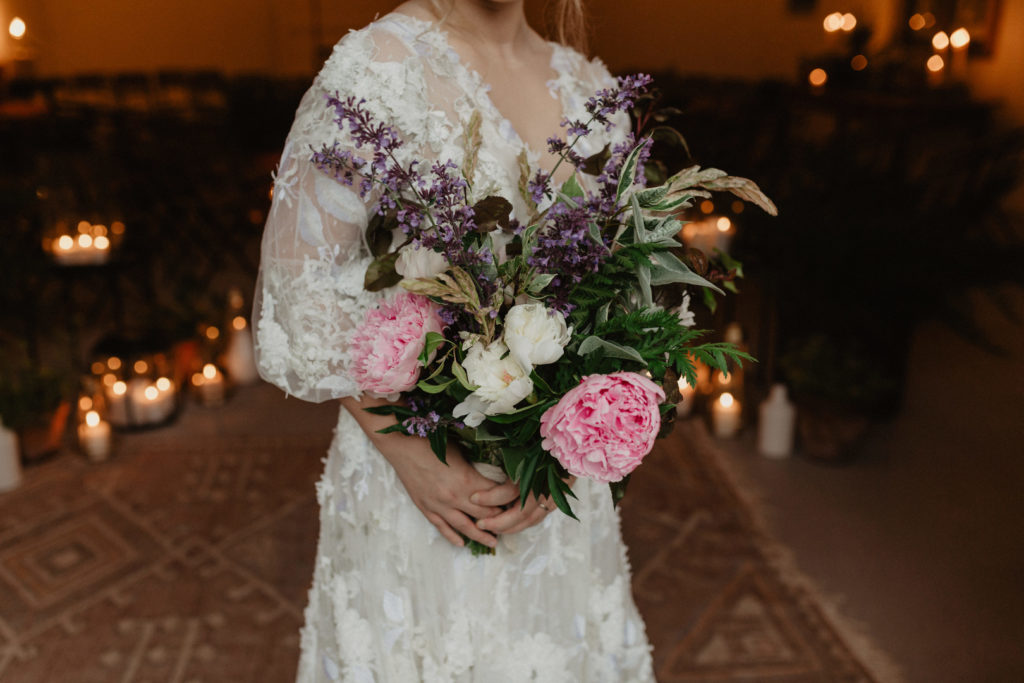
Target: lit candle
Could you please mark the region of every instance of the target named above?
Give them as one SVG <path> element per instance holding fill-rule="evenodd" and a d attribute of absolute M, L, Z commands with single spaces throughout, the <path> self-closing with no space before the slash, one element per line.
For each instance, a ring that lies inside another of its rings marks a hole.
<path fill-rule="evenodd" d="M 232 322 L 232 331 L 228 347 L 223 359 L 224 365 L 229 375 L 234 382 L 241 385 L 252 383 L 259 377 L 254 357 L 253 340 L 247 325 L 246 317 L 236 316 Z"/>
<path fill-rule="evenodd" d="M 954 31 L 949 38 L 949 43 L 952 49 L 951 64 L 950 71 L 952 76 L 957 79 L 962 80 L 966 79 L 968 67 L 968 54 L 970 39 L 970 34 L 966 28 L 961 27 Z"/>
<path fill-rule="evenodd" d="M 676 406 L 676 412 L 679 417 L 687 417 L 692 411 L 696 390 L 688 383 L 684 377 L 680 377 L 677 383 L 679 391 L 681 395 L 680 399 Z"/>
<path fill-rule="evenodd" d="M 105 394 L 107 401 L 109 419 L 115 424 L 119 426 L 126 426 L 130 424 L 129 415 L 129 399 L 127 395 L 128 389 L 128 385 L 123 381 L 115 379 L 113 382 L 106 386 Z M 107 377 L 114 379 L 113 374 L 109 374 L 104 377 L 105 385 Z"/>
<path fill-rule="evenodd" d="M 209 406 L 220 405 L 224 399 L 224 381 L 223 374 L 217 369 L 215 365 L 208 363 L 203 368 L 202 373 L 195 373 L 192 378 L 193 385 L 198 389 L 201 402 L 205 405 Z"/>
<path fill-rule="evenodd" d="M 710 216 L 702 220 L 689 223 L 683 226 L 682 237 L 687 246 L 703 251 L 708 254 L 712 254 L 716 248 L 727 254 L 735 231 L 733 223 L 727 216 Z"/>
<path fill-rule="evenodd" d="M 22 476 L 17 435 L 13 431 L 5 428 L 0 417 L 0 492 L 13 490 L 21 484 Z"/>
<path fill-rule="evenodd" d="M 926 65 L 927 69 L 928 81 L 929 86 L 933 87 L 937 87 L 943 84 L 945 73 L 945 61 L 940 55 L 936 54 L 929 58 Z"/>
<path fill-rule="evenodd" d="M 715 436 L 722 438 L 731 438 L 737 434 L 741 425 L 741 406 L 731 393 L 726 392 L 722 394 L 712 407 L 712 425 Z"/>
<path fill-rule="evenodd" d="M 79 426 L 78 431 L 79 444 L 83 452 L 94 462 L 103 462 L 110 456 L 111 436 L 111 427 L 109 423 L 101 419 L 99 413 L 95 411 L 90 411 L 86 414 L 84 423 Z"/>

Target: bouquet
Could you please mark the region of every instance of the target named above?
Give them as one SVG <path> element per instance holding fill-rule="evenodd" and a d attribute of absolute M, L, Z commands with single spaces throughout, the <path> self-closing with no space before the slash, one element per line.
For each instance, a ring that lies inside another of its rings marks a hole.
<path fill-rule="evenodd" d="M 522 220 L 513 219 L 511 198 L 493 195 L 471 201 L 474 172 L 481 143 L 478 114 L 469 121 L 464 134 L 466 154 L 461 167 L 452 162 L 399 161 L 403 140 L 394 128 L 374 118 L 360 99 L 328 97 L 340 129 L 350 135 L 358 152 L 327 144 L 312 156 L 318 167 L 379 204 L 365 232 L 373 257 L 365 276 L 365 288 L 392 292 L 358 324 L 351 338 L 352 374 L 363 392 L 400 401 L 370 411 L 397 416 L 397 423 L 383 431 L 425 437 L 442 462 L 450 439 L 458 441 L 470 461 L 516 482 L 524 505 L 529 495 L 549 496 L 561 511 L 572 517 L 570 475 L 607 483 L 618 502 L 631 473 L 649 453 L 678 397 L 677 381 L 696 382 L 696 360 L 727 374 L 730 364 L 752 359 L 729 344 L 699 341 L 704 333 L 687 326 L 677 312 L 664 308 L 657 295 L 664 287 L 719 289 L 706 275 L 707 259 L 686 251 L 676 239 L 683 225 L 677 214 L 714 191 L 729 191 L 775 214 L 775 207 L 751 181 L 693 165 L 649 188 L 646 178 L 659 176 L 650 158 L 654 137 L 671 131 L 663 126 L 645 135 L 642 126 L 663 116 L 640 116 L 638 130 L 621 142 L 585 159 L 575 151 L 579 141 L 647 98 L 651 77 L 641 74 L 618 79 L 617 87 L 599 91 L 586 104 L 589 120 L 564 120 L 565 135 L 549 138 L 548 145 L 559 161 L 552 171 L 531 170 L 524 153 L 520 158 L 519 198 L 530 214 Z M 572 166 L 569 178 L 556 187 L 552 178 L 563 164 Z M 492 552 L 480 544 L 469 543 L 474 552 Z"/>

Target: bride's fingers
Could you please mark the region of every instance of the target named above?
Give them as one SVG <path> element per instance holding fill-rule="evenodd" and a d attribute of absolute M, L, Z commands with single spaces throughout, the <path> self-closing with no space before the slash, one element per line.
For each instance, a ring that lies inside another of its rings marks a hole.
<path fill-rule="evenodd" d="M 513 482 L 507 482 L 506 483 L 494 486 L 490 489 L 474 493 L 470 498 L 471 502 L 476 504 L 490 506 L 503 506 L 519 498 L 519 489 Z"/>
<path fill-rule="evenodd" d="M 489 547 L 495 547 L 497 540 L 494 536 L 484 531 L 468 517 L 458 510 L 452 509 L 445 519 L 451 527 L 460 532 L 467 537 L 471 539 L 479 542 Z"/>
<path fill-rule="evenodd" d="M 478 520 L 477 526 L 482 529 L 497 533 L 508 533 L 510 529 L 518 526 L 525 521 L 535 512 L 539 510 L 536 499 L 531 497 L 527 501 L 526 506 L 522 507 L 517 503 L 513 504 L 510 508 L 492 517 Z"/>
<path fill-rule="evenodd" d="M 538 506 L 526 519 L 504 532 L 507 534 L 515 534 L 539 523 L 543 521 L 549 513 Z"/>
<path fill-rule="evenodd" d="M 438 515 L 433 513 L 428 513 L 424 515 L 430 523 L 435 526 L 445 539 L 457 547 L 463 547 L 465 544 L 463 539 L 451 527 L 445 520 Z"/>

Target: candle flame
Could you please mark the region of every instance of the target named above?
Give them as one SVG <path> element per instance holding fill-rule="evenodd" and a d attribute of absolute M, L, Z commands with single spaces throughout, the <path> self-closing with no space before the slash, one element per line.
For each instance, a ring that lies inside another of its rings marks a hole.
<path fill-rule="evenodd" d="M 191 381 L 194 386 L 201 386 L 205 381 L 204 377 L 202 373 L 194 373 L 191 378 Z"/>
<path fill-rule="evenodd" d="M 100 250 L 104 250 L 108 249 L 110 245 L 110 241 L 105 235 L 100 235 L 95 238 L 93 243 L 96 248 Z"/>
<path fill-rule="evenodd" d="M 206 364 L 203 368 L 202 373 L 203 377 L 211 380 L 217 377 L 218 371 L 216 367 L 212 364 Z"/>
<path fill-rule="evenodd" d="M 93 399 L 88 396 L 82 396 L 79 400 L 79 409 L 83 411 L 90 411 L 93 407 Z"/>
<path fill-rule="evenodd" d="M 949 41 L 953 48 L 957 49 L 961 49 L 967 46 L 970 42 L 970 36 L 969 31 L 965 28 L 961 27 L 954 31 L 950 36 Z"/>
<path fill-rule="evenodd" d="M 58 248 L 62 250 L 70 250 L 74 245 L 74 239 L 69 235 L 63 235 L 58 239 L 57 244 Z"/>
<path fill-rule="evenodd" d="M 842 22 L 840 28 L 845 32 L 851 32 L 855 28 L 857 24 L 857 20 L 855 16 L 851 13 L 844 13 L 841 18 Z"/>
<path fill-rule="evenodd" d="M 77 223 L 77 231 L 81 234 L 91 233 L 91 223 L 88 221 L 82 220 Z"/>
<path fill-rule="evenodd" d="M 950 46 L 950 39 L 945 31 L 939 31 L 933 36 L 932 43 L 933 47 L 937 50 L 944 50 Z"/>
<path fill-rule="evenodd" d="M 916 13 L 911 16 L 908 23 L 910 28 L 914 31 L 918 31 L 926 27 L 926 20 L 924 16 L 920 13 Z"/>
<path fill-rule="evenodd" d="M 717 229 L 721 232 L 728 232 L 732 225 L 731 220 L 727 217 L 722 217 L 717 220 L 716 225 Z"/>
<path fill-rule="evenodd" d="M 20 40 L 26 33 L 26 23 L 19 17 L 14 17 L 9 24 L 9 35 L 16 40 Z"/>
<path fill-rule="evenodd" d="M 734 404 L 735 400 L 731 393 L 726 392 L 721 395 L 719 399 L 719 402 L 722 407 L 726 408 L 730 407 Z"/>
<path fill-rule="evenodd" d="M 120 369 L 122 365 L 122 361 L 117 357 L 113 356 L 108 358 L 107 362 L 107 366 L 112 370 L 116 370 Z"/>
<path fill-rule="evenodd" d="M 945 62 L 941 56 L 937 55 L 934 55 L 928 59 L 927 66 L 928 70 L 932 72 L 938 72 L 942 70 L 945 66 Z"/>
<path fill-rule="evenodd" d="M 90 427 L 95 427 L 99 425 L 100 421 L 100 417 L 98 412 L 90 410 L 86 413 L 85 420 L 86 424 Z"/>
<path fill-rule="evenodd" d="M 161 391 L 168 391 L 171 387 L 171 381 L 166 377 L 160 377 L 156 383 L 156 387 Z"/>
<path fill-rule="evenodd" d="M 247 323 L 245 316 L 236 316 L 232 322 L 232 326 L 234 330 L 239 331 L 246 329 Z"/>
<path fill-rule="evenodd" d="M 211 341 L 215 340 L 220 337 L 220 332 L 218 328 L 214 326 L 210 326 L 206 328 L 205 335 Z"/>
<path fill-rule="evenodd" d="M 87 234 L 80 234 L 77 241 L 80 247 L 85 248 L 90 248 L 93 243 L 93 239 L 91 235 Z"/>
<path fill-rule="evenodd" d="M 159 391 L 156 386 L 150 385 L 144 390 L 144 394 L 145 398 L 151 401 L 155 400 L 159 395 Z"/>
<path fill-rule="evenodd" d="M 844 15 L 839 12 L 835 12 L 826 16 L 823 23 L 826 32 L 833 33 L 843 28 L 844 22 Z"/>
<path fill-rule="evenodd" d="M 134 369 L 135 373 L 139 374 L 143 374 L 147 372 L 149 368 L 148 363 L 144 360 L 139 360 L 134 363 Z"/>
<path fill-rule="evenodd" d="M 119 396 L 124 395 L 127 391 L 127 384 L 123 381 L 117 381 L 112 385 L 112 390 L 114 394 Z"/>
<path fill-rule="evenodd" d="M 810 73 L 808 78 L 811 85 L 817 87 L 823 86 L 827 82 L 828 78 L 827 72 L 821 68 L 815 68 Z"/>

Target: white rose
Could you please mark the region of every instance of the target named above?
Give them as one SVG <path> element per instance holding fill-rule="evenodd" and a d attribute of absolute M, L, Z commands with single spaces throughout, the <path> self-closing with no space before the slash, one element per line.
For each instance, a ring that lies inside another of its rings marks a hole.
<path fill-rule="evenodd" d="M 433 278 L 448 269 L 449 265 L 444 255 L 430 249 L 420 247 L 410 244 L 401 249 L 394 268 L 402 277 L 411 279 L 418 278 Z"/>
<path fill-rule="evenodd" d="M 513 357 L 502 342 L 496 341 L 487 346 L 477 342 L 470 347 L 463 364 L 470 383 L 479 387 L 453 409 L 454 417 L 463 417 L 467 426 L 474 427 L 479 425 L 486 416 L 513 412 L 516 405 L 533 391 L 533 384 L 528 372 Z"/>
<path fill-rule="evenodd" d="M 564 347 L 570 340 L 571 330 L 567 328 L 565 319 L 561 313 L 546 308 L 542 303 L 516 304 L 507 313 L 504 324 L 504 341 L 510 351 L 511 356 L 524 368 L 531 369 L 536 365 L 542 365 L 555 362 L 563 355 Z"/>

